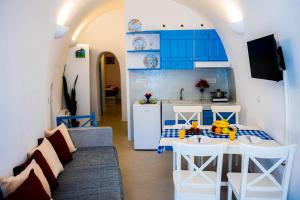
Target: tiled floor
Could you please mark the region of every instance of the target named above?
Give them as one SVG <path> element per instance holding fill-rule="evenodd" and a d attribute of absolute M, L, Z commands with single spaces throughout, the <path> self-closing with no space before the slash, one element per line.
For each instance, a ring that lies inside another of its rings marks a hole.
<path fill-rule="evenodd" d="M 117 147 L 123 180 L 125 197 L 125 200 L 172 200 L 173 198 L 172 164 L 172 156 L 171 152 L 166 152 L 160 155 L 159 155 L 154 151 L 134 151 L 131 142 L 128 141 L 127 136 L 127 123 L 121 121 L 121 108 L 119 104 L 114 106 L 108 106 L 104 116 L 99 124 L 102 126 L 111 126 L 113 130 L 114 143 Z M 224 187 L 222 191 L 222 199 L 226 200 L 226 191 Z"/>

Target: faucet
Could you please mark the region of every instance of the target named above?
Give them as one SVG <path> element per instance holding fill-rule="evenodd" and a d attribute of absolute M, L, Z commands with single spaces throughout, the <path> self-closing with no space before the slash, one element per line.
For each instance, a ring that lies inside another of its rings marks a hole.
<path fill-rule="evenodd" d="M 180 93 L 180 100 L 183 100 L 183 94 L 182 96 L 184 89 L 185 88 L 181 88 Z"/>

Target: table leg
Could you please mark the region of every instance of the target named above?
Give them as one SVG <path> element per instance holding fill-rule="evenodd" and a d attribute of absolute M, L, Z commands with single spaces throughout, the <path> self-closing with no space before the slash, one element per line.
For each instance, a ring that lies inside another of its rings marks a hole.
<path fill-rule="evenodd" d="M 176 157 L 177 159 L 176 155 L 177 156 L 175 151 L 173 151 L 173 170 L 174 172 L 177 168 L 176 163 Z"/>
<path fill-rule="evenodd" d="M 232 154 L 228 154 L 228 172 L 232 172 Z"/>

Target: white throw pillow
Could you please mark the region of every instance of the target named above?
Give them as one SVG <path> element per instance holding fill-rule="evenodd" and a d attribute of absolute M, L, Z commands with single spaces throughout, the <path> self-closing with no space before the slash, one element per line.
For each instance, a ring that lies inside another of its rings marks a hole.
<path fill-rule="evenodd" d="M 71 139 L 70 135 L 65 125 L 62 122 L 62 124 L 55 128 L 51 130 L 47 129 L 45 131 L 45 137 L 48 137 L 55 133 L 59 129 L 62 134 L 66 142 L 71 153 L 75 152 L 77 150 L 74 144 Z"/>
<path fill-rule="evenodd" d="M 58 174 L 64 170 L 63 166 L 58 157 L 53 147 L 49 141 L 47 140 L 49 139 L 44 138 L 42 143 L 37 147 L 28 152 L 28 157 L 31 157 L 33 153 L 37 150 L 39 150 L 42 154 L 50 167 L 53 173 L 56 178 L 57 178 Z"/>
<path fill-rule="evenodd" d="M 24 171 L 22 171 L 19 175 L 15 176 L 8 177 L 4 178 L 0 178 L 0 183 L 1 189 L 3 193 L 3 197 L 5 198 L 12 193 L 16 191 L 18 187 L 20 187 L 29 176 L 30 171 L 33 169 L 35 174 L 38 178 L 42 184 L 44 189 L 51 198 L 51 192 L 50 187 L 45 176 L 44 175 L 40 167 L 36 162 L 34 159 L 33 159 L 30 164 L 26 167 Z"/>

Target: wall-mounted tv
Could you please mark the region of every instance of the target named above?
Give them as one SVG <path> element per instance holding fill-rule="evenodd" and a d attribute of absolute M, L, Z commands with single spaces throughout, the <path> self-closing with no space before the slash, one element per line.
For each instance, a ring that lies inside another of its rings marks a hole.
<path fill-rule="evenodd" d="M 277 47 L 276 41 L 273 35 L 269 35 L 264 37 L 247 42 L 249 57 L 250 62 L 251 74 L 252 78 L 264 79 L 268 80 L 279 81 L 283 80 L 283 71 L 285 67 L 282 51 L 281 47 Z"/>

